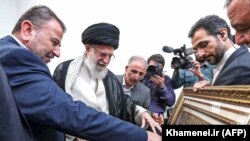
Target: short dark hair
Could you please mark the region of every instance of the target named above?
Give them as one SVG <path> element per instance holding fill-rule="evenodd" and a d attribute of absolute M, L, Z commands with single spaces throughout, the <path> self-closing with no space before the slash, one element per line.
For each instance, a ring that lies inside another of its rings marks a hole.
<path fill-rule="evenodd" d="M 61 27 L 63 30 L 63 32 L 66 32 L 66 26 L 64 24 L 50 8 L 46 6 L 42 5 L 37 5 L 32 7 L 28 10 L 20 17 L 15 26 L 13 30 L 12 29 L 12 34 L 20 31 L 21 29 L 21 25 L 24 20 L 28 20 L 37 28 L 41 27 L 42 24 L 46 22 L 54 18 L 54 19 L 58 21 L 61 26 Z"/>
<path fill-rule="evenodd" d="M 152 55 L 148 58 L 147 63 L 148 63 L 148 65 L 151 60 L 156 62 L 162 64 L 163 68 L 165 64 L 165 60 L 164 57 L 160 54 L 154 54 Z"/>
<path fill-rule="evenodd" d="M 190 31 L 189 32 L 188 37 L 191 38 L 192 38 L 197 30 L 203 28 L 201 29 L 205 29 L 208 33 L 210 35 L 211 35 L 215 36 L 219 34 L 219 30 L 222 28 L 226 28 L 227 30 L 228 36 L 230 40 L 232 40 L 232 36 L 231 31 L 229 26 L 225 20 L 216 15 L 210 15 L 206 16 L 200 19 L 192 26 Z"/>

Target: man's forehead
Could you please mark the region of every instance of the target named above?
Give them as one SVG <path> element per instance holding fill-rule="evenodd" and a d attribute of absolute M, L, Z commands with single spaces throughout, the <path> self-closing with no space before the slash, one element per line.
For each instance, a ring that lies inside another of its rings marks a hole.
<path fill-rule="evenodd" d="M 250 1 L 248 0 L 234 0 L 236 1 L 232 1 L 232 3 L 228 6 L 227 11 L 228 19 L 229 17 L 232 27 L 237 28 L 241 27 L 239 26 L 244 26 L 243 22 L 244 23 L 245 23 L 244 20 L 246 20 L 250 13 L 250 10 L 246 10 L 244 9 L 249 9 L 250 5 Z"/>
<path fill-rule="evenodd" d="M 208 39 L 206 38 L 210 38 L 209 37 L 208 33 L 205 29 L 201 28 L 197 30 L 196 31 L 193 37 L 192 38 L 192 42 L 191 40 L 193 47 L 195 47 L 201 42 Z"/>

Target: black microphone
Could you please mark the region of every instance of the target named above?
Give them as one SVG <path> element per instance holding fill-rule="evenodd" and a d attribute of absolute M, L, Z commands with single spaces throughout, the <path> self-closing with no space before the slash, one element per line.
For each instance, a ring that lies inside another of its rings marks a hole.
<path fill-rule="evenodd" d="M 163 46 L 162 51 L 163 49 L 163 52 L 171 53 L 175 51 L 176 50 L 171 47 L 167 46 Z"/>

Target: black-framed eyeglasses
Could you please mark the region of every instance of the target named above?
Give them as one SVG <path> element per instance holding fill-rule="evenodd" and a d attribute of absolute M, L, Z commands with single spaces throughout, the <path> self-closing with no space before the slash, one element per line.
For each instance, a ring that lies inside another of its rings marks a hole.
<path fill-rule="evenodd" d="M 114 54 L 111 54 L 103 52 L 99 50 L 95 47 L 93 47 L 98 56 L 102 58 L 106 58 L 107 57 L 111 60 L 113 60 L 115 58 Z"/>

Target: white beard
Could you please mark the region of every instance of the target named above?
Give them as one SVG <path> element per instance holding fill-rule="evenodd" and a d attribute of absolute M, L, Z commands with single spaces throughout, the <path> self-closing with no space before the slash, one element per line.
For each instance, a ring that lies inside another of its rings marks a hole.
<path fill-rule="evenodd" d="M 99 80 L 104 79 L 104 78 L 107 74 L 108 70 L 106 66 L 105 67 L 99 66 L 98 67 L 97 62 L 93 53 L 95 52 L 90 52 L 89 56 L 85 58 L 84 63 L 88 68 L 91 76 L 92 78 L 99 79 Z"/>

